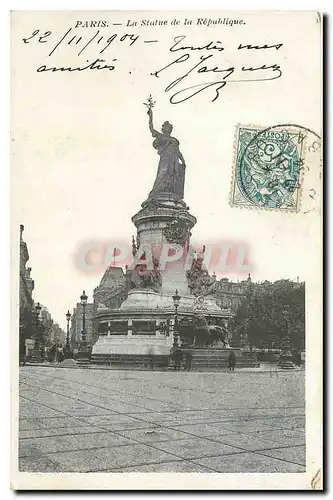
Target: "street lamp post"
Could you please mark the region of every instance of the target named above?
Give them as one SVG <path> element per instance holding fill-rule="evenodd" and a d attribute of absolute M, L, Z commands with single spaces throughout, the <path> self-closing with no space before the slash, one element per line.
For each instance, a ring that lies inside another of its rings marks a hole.
<path fill-rule="evenodd" d="M 177 289 L 176 288 L 175 293 L 172 298 L 173 298 L 174 305 L 175 309 L 174 324 L 174 343 L 175 343 L 177 339 L 177 345 L 178 343 L 179 334 L 178 329 L 178 308 L 181 297 L 180 296 Z"/>
<path fill-rule="evenodd" d="M 86 306 L 88 297 L 87 296 L 84 290 L 81 296 L 80 297 L 82 308 L 82 343 L 85 350 L 86 344 L 86 331 L 85 322 Z"/>
<path fill-rule="evenodd" d="M 173 345 L 170 352 L 170 356 L 168 369 L 175 369 L 175 363 L 176 361 L 174 356 L 176 348 L 178 347 L 179 336 L 178 327 L 178 308 L 181 297 L 180 296 L 177 289 L 176 288 L 174 295 L 172 296 L 175 310 L 174 318 L 173 337 Z"/>
<path fill-rule="evenodd" d="M 295 366 L 292 360 L 291 345 L 289 326 L 288 315 L 289 310 L 288 306 L 284 306 L 282 311 L 282 315 L 284 320 L 286 333 L 283 339 L 282 350 L 280 357 L 279 364 L 280 368 L 285 369 L 295 369 Z"/>
<path fill-rule="evenodd" d="M 247 302 L 247 315 L 245 325 L 245 345 L 243 348 L 245 347 L 246 351 L 251 351 L 252 354 L 252 339 L 249 339 L 249 332 L 250 334 L 250 338 L 252 333 L 251 329 L 253 328 L 252 319 L 252 309 L 253 305 L 252 300 L 253 292 L 253 288 L 251 276 L 249 273 L 247 280 L 246 298 Z"/>
<path fill-rule="evenodd" d="M 34 345 L 29 358 L 29 361 L 34 362 L 39 362 L 44 361 L 44 357 L 41 354 L 40 350 L 42 346 L 41 344 L 40 333 L 41 335 L 39 320 L 39 316 L 42 308 L 39 302 L 35 305 L 35 319 L 36 317 L 35 331 L 33 335 L 34 339 Z"/>
<path fill-rule="evenodd" d="M 39 348 L 40 341 L 39 336 L 39 319 L 40 313 L 42 308 L 39 302 L 35 305 L 36 319 L 36 340 L 35 347 L 36 349 Z"/>
<path fill-rule="evenodd" d="M 86 316 L 86 310 L 87 300 L 88 298 L 84 290 L 82 294 L 80 297 L 82 308 L 82 335 L 81 339 L 80 350 L 76 357 L 77 362 L 79 363 L 86 364 L 90 362 L 90 353 L 87 348 L 86 341 L 86 322 L 85 324 Z"/>
<path fill-rule="evenodd" d="M 66 347 L 67 352 L 71 351 L 70 350 L 69 330 L 69 323 L 71 318 L 71 314 L 68 309 L 68 312 L 66 313 L 67 327 Z"/>

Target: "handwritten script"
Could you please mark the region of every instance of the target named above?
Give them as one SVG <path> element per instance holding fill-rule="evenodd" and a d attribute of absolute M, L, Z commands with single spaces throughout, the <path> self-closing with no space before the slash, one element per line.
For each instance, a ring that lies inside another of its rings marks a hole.
<path fill-rule="evenodd" d="M 170 39 L 170 43 L 167 49 L 168 61 L 159 68 L 152 68 L 149 73 L 154 78 L 162 79 L 165 91 L 169 96 L 170 103 L 179 104 L 195 97 L 204 92 L 208 99 L 213 102 L 217 100 L 221 92 L 227 85 L 235 83 L 266 82 L 281 78 L 283 74 L 280 64 L 272 58 L 283 46 L 282 42 L 258 45 L 253 43 L 242 43 L 228 50 L 220 40 L 208 40 L 201 44 L 192 44 L 186 35 L 179 35 Z M 47 61 L 36 68 L 37 73 L 79 73 L 91 71 L 100 72 L 112 72 L 117 71 L 117 62 L 116 51 L 121 46 L 129 51 L 133 51 L 133 47 L 141 44 L 143 51 L 161 51 L 161 43 L 156 39 L 151 39 L 133 32 L 115 33 L 106 36 L 103 30 L 97 29 L 92 36 L 82 32 L 78 33 L 74 28 L 70 28 L 59 37 L 49 30 L 44 31 L 39 29 L 34 30 L 30 35 L 21 39 L 26 46 L 30 44 L 46 45 L 47 49 Z M 54 64 L 52 58 L 58 53 L 73 57 L 78 61 L 74 64 Z M 230 55 L 227 50 L 244 55 L 244 64 L 230 64 Z M 258 64 L 247 63 L 250 54 L 267 54 L 267 62 L 262 60 L 262 56 L 258 60 Z M 81 62 L 87 50 L 94 53 L 94 57 Z M 137 51 L 133 56 L 136 64 L 140 64 Z M 110 46 L 115 57 L 109 58 Z M 144 57 L 149 57 L 145 52 Z"/>

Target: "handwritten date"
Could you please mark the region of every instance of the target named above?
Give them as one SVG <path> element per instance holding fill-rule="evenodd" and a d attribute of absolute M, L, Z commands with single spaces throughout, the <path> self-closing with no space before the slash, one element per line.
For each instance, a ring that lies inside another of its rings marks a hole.
<path fill-rule="evenodd" d="M 96 31 L 93 36 L 86 38 L 80 35 L 73 35 L 73 29 L 69 28 L 65 34 L 57 41 L 48 55 L 50 56 L 62 46 L 71 46 L 79 48 L 77 55 L 81 55 L 92 43 L 98 45 L 99 53 L 101 54 L 108 49 L 111 44 L 116 41 L 128 43 L 130 47 L 139 39 L 139 35 L 131 33 L 126 33 L 122 35 L 115 33 L 109 36 L 101 35 L 100 29 Z M 25 44 L 27 44 L 34 40 L 38 43 L 45 43 L 49 41 L 52 33 L 51 31 L 45 31 L 42 35 L 39 29 L 35 29 L 30 36 L 22 39 Z"/>

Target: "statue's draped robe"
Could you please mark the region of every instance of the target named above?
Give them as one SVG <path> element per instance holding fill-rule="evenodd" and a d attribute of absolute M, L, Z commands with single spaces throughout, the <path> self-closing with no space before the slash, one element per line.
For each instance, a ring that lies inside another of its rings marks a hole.
<path fill-rule="evenodd" d="M 154 133 L 156 138 L 153 143 L 153 147 L 157 150 L 160 157 L 157 174 L 152 191 L 151 191 L 150 195 L 157 194 L 163 192 L 171 193 L 176 195 L 182 200 L 184 196 L 185 166 L 180 161 L 179 142 L 176 138 L 156 132 Z"/>

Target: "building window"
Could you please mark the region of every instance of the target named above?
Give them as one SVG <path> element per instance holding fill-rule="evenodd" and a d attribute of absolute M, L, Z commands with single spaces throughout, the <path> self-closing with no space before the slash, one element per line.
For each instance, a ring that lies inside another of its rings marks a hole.
<path fill-rule="evenodd" d="M 156 331 L 156 321 L 154 320 L 133 320 L 132 323 L 132 334 L 135 335 L 155 335 Z"/>

